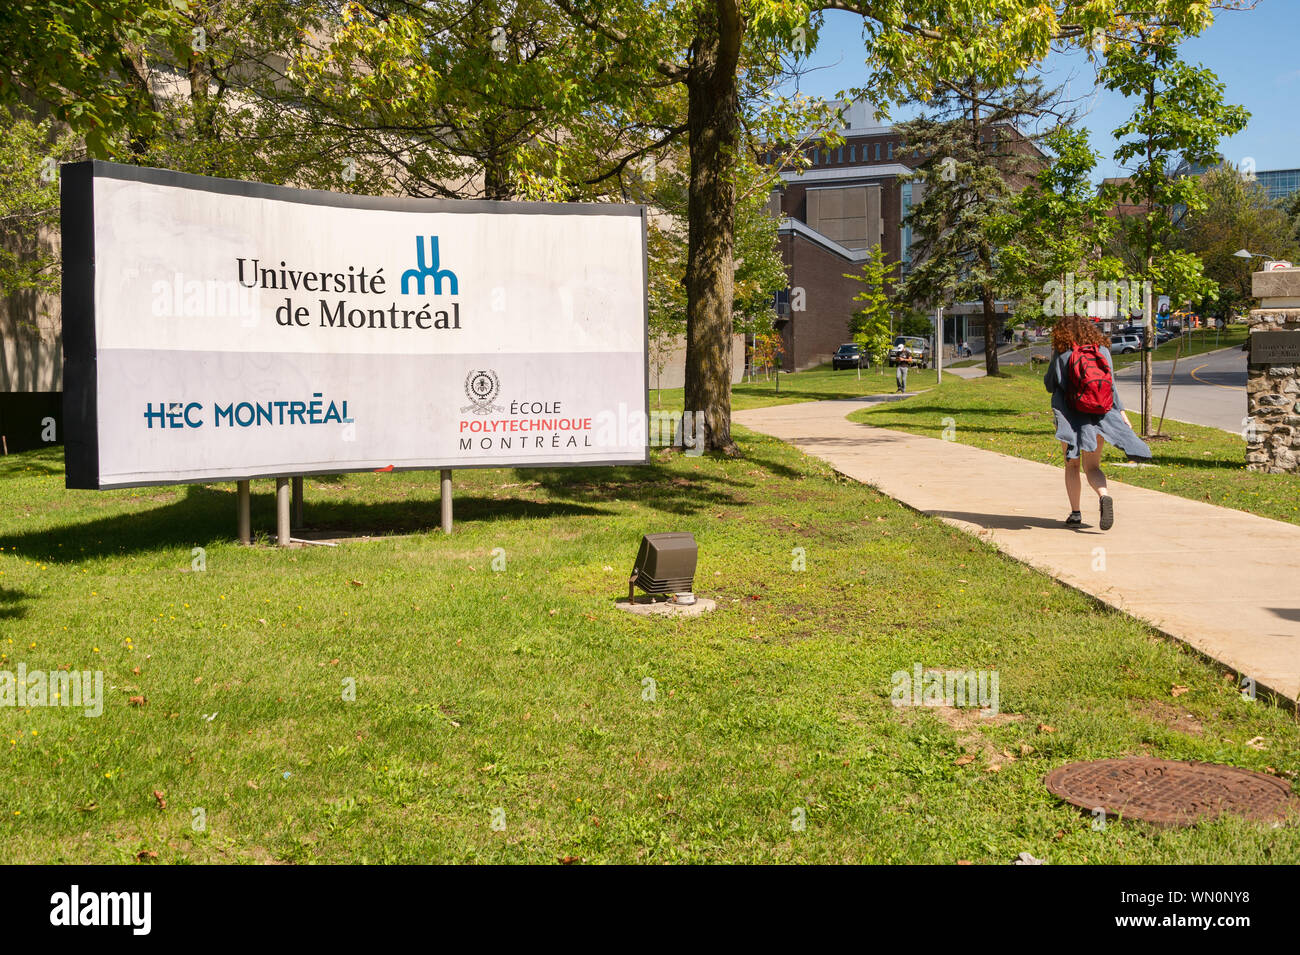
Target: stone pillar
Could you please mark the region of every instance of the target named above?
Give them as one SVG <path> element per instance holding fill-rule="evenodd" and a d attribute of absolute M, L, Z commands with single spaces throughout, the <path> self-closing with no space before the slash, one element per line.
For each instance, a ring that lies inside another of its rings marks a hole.
<path fill-rule="evenodd" d="M 1300 473 L 1300 346 L 1300 267 L 1253 273 L 1253 295 L 1260 300 L 1260 307 L 1251 311 L 1249 317 L 1250 346 L 1247 383 L 1246 462 L 1248 470 L 1272 473 Z"/>

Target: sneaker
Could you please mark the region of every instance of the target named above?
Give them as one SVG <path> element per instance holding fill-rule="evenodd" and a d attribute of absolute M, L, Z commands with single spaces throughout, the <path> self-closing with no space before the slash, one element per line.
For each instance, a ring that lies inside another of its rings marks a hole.
<path fill-rule="evenodd" d="M 1102 531 L 1108 530 L 1114 525 L 1114 511 L 1112 498 L 1108 495 L 1103 495 L 1100 499 L 1100 519 L 1099 526 Z"/>
<path fill-rule="evenodd" d="M 1066 527 L 1077 527 L 1082 526 L 1083 523 L 1080 511 L 1075 511 L 1070 513 L 1065 522 Z"/>

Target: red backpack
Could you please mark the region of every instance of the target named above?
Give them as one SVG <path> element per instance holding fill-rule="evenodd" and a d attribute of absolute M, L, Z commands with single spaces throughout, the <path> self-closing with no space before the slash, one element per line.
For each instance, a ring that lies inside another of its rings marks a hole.
<path fill-rule="evenodd" d="M 1104 414 L 1113 408 L 1113 387 L 1110 369 L 1096 345 L 1073 345 L 1067 367 L 1068 375 L 1068 398 L 1075 409 L 1083 413 Z"/>

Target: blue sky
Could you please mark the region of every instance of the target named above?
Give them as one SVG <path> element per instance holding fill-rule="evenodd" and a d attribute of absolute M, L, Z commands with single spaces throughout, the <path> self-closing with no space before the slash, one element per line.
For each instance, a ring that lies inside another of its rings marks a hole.
<path fill-rule="evenodd" d="M 1253 158 L 1257 170 L 1300 168 L 1300 4 L 1300 0 L 1260 0 L 1255 10 L 1237 12 L 1219 11 L 1214 24 L 1203 34 L 1186 42 L 1181 49 L 1184 60 L 1211 68 L 1225 85 L 1227 101 L 1245 106 L 1251 113 L 1250 124 L 1240 135 L 1224 140 L 1219 149 L 1227 159 L 1239 164 L 1247 157 Z M 1068 82 L 1071 96 L 1083 98 L 1080 106 L 1088 112 L 1080 122 L 1090 130 L 1093 148 L 1101 153 L 1096 178 L 1123 174 L 1112 158 L 1116 144 L 1110 132 L 1128 118 L 1133 105 L 1117 94 L 1095 89 L 1095 71 L 1081 51 L 1067 56 L 1053 54 L 1045 65 L 1045 82 L 1056 86 Z M 802 77 L 801 88 L 807 93 L 830 97 L 863 81 L 865 53 L 859 19 L 847 13 L 829 13 L 809 65 L 820 68 Z M 894 119 L 906 115 L 895 110 Z"/>

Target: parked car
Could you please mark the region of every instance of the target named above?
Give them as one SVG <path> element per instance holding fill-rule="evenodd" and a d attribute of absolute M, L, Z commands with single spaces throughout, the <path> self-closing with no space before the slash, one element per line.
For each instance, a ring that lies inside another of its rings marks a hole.
<path fill-rule="evenodd" d="M 1143 341 L 1139 335 L 1130 333 L 1112 335 L 1110 349 L 1112 353 L 1125 354 L 1141 351 Z"/>
<path fill-rule="evenodd" d="M 922 368 L 928 368 L 932 363 L 931 347 L 928 339 L 918 336 L 896 336 L 888 354 L 888 364 L 892 366 L 897 365 L 905 353 L 913 365 Z"/>
<path fill-rule="evenodd" d="M 860 346 L 854 343 L 841 344 L 832 357 L 832 366 L 834 371 L 843 368 L 861 368 L 868 367 L 869 363 L 868 357 L 862 350 Z"/>
<path fill-rule="evenodd" d="M 1156 340 L 1158 346 L 1178 337 L 1178 334 L 1166 328 L 1159 330 L 1156 334 Z"/>

